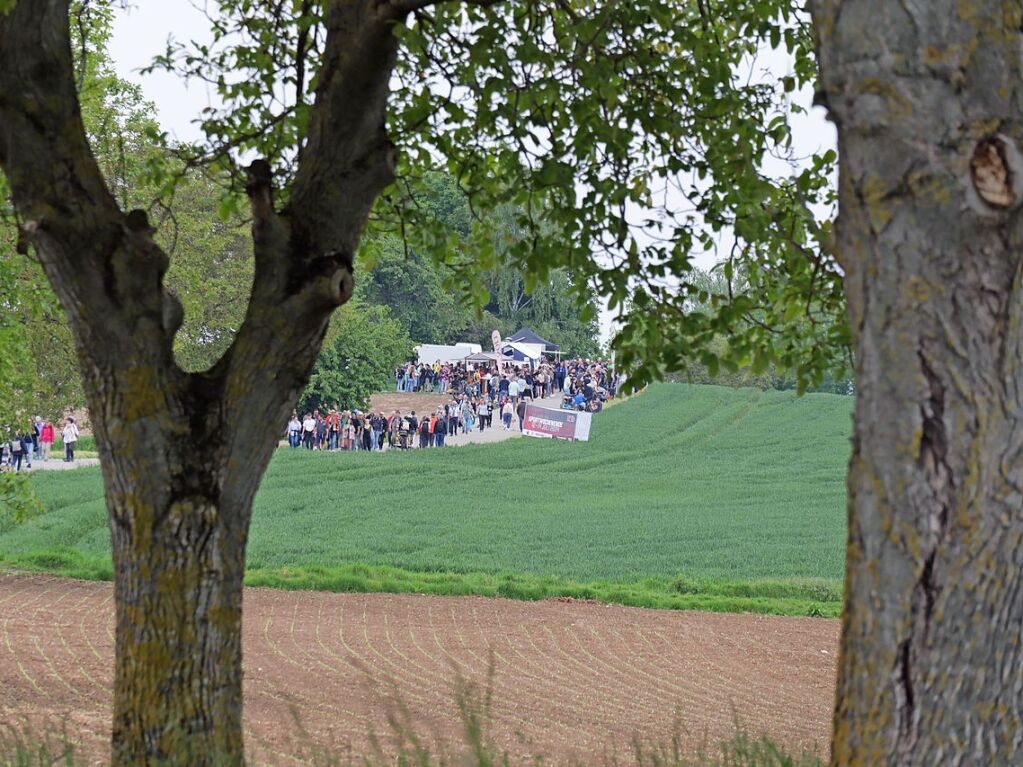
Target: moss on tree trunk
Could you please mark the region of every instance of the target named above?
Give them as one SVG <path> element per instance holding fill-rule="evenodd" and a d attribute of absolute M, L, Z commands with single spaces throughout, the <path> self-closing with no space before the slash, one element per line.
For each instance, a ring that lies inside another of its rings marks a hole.
<path fill-rule="evenodd" d="M 242 745 L 241 650 L 242 584 L 244 564 L 244 540 L 222 523 L 217 507 L 203 498 L 174 500 L 154 524 L 134 524 L 128 520 L 155 518 L 135 513 L 117 514 L 126 524 L 114 524 L 113 545 L 116 574 L 116 656 L 113 764 L 134 765 L 155 761 L 174 764 L 239 763 Z"/>
<path fill-rule="evenodd" d="M 1023 757 L 1023 674 L 1020 669 L 1023 616 L 1023 433 L 1021 243 L 1019 142 L 1023 139 L 1020 3 L 1014 2 L 823 0 L 814 4 L 824 99 L 838 128 L 841 167 L 837 253 L 845 271 L 850 320 L 855 340 L 857 397 L 854 444 L 849 476 L 849 529 L 846 588 L 832 761 L 837 765 L 1019 764 Z"/>

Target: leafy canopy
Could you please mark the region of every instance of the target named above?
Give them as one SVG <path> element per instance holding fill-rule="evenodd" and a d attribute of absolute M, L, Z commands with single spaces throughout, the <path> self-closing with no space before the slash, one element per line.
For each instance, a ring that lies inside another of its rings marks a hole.
<path fill-rule="evenodd" d="M 790 0 L 642 0 L 630 4 L 593 0 L 420 4 L 395 31 L 402 43 L 389 106 L 388 130 L 399 151 L 398 179 L 378 202 L 372 226 L 393 231 L 463 274 L 462 287 L 482 307 L 490 298 L 479 272 L 505 263 L 520 266 L 530 289 L 546 281 L 551 269 L 567 267 L 582 298 L 594 289 L 607 300 L 622 326 L 613 344 L 641 381 L 698 359 L 709 366 L 766 368 L 771 362 L 796 370 L 802 386 L 845 364 L 847 341 L 838 269 L 824 246 L 829 232 L 809 211 L 832 200 L 828 180 L 834 156 L 821 156 L 787 179 L 770 178 L 763 170 L 768 156 L 789 151 L 790 93 L 813 82 L 815 72 L 806 20 Z M 239 174 L 240 161 L 257 153 L 272 160 L 286 192 L 309 118 L 325 36 L 323 2 L 299 0 L 262 6 L 245 0 L 222 0 L 209 15 L 214 38 L 209 45 L 172 45 L 155 64 L 210 83 L 222 102 L 201 114 L 205 144 L 181 149 L 188 162 L 213 164 Z M 416 201 L 415 183 L 438 168 L 452 174 L 469 195 L 475 212 L 510 204 L 526 237 L 498 254 L 493 247 L 492 222 L 476 216 L 470 223 L 471 257 L 456 247 L 456 231 Z M 741 270 L 746 282 L 701 311 L 690 311 L 691 299 L 708 303 L 693 275 L 695 257 L 714 252 L 728 281 Z M 752 76 L 757 55 L 770 47 L 789 51 L 792 73 L 776 81 Z M 719 360 L 709 343 L 723 334 L 731 337 L 726 357 Z"/>

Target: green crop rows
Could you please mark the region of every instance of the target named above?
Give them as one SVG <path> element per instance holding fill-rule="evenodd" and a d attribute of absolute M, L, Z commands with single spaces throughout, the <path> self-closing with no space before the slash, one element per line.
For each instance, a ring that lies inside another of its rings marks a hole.
<path fill-rule="evenodd" d="M 845 531 L 845 468 L 849 450 L 851 398 L 701 386 L 661 385 L 596 417 L 590 444 L 521 439 L 499 444 L 397 454 L 323 454 L 281 450 L 273 460 L 257 497 L 249 546 L 250 583 L 281 587 L 491 594 L 525 598 L 565 595 L 639 605 L 834 615 L 839 612 Z M 11 565 L 92 577 L 110 577 L 109 546 L 98 468 L 36 475 L 35 484 L 49 512 L 18 527 L 0 528 L 0 559 Z"/>

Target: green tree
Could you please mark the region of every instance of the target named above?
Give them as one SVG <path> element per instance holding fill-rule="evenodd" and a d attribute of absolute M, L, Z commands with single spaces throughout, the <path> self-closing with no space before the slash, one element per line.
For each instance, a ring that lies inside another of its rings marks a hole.
<path fill-rule="evenodd" d="M 6 243 L 0 238 L 0 440 L 10 437 L 15 429 L 23 429 L 30 412 L 31 401 L 30 394 L 33 389 L 34 363 L 24 330 L 25 323 L 38 308 L 30 295 L 24 291 L 25 281 L 22 274 L 30 266 L 23 260 L 15 257 L 13 243 Z"/>
<path fill-rule="evenodd" d="M 172 266 L 167 277 L 168 288 L 183 300 L 186 319 L 174 343 L 178 360 L 188 371 L 208 368 L 222 354 L 241 321 L 252 272 L 251 242 L 239 218 L 226 224 L 216 216 L 223 187 L 202 174 L 182 174 L 175 190 L 173 214 L 156 239 L 171 255 Z M 105 48 L 112 20 L 110 8 L 101 4 L 74 4 L 71 36 L 83 123 L 96 159 L 123 207 L 153 204 L 159 194 L 150 177 L 151 167 L 163 164 L 167 151 L 161 146 L 159 127 L 152 117 L 154 107 L 145 101 L 140 88 L 117 77 Z M 73 335 L 57 299 L 39 265 L 17 257 L 13 241 L 0 248 L 0 261 L 13 281 L 4 294 L 17 299 L 23 307 L 9 316 L 18 320 L 8 324 L 7 333 L 17 335 L 17 354 L 5 355 L 17 363 L 19 376 L 4 376 L 4 382 L 18 393 L 20 410 L 56 418 L 68 410 L 86 406 Z M 162 218 L 169 210 L 160 206 Z"/>
<path fill-rule="evenodd" d="M 852 379 L 847 375 L 827 372 L 814 383 L 809 383 L 769 358 L 760 357 L 757 364 L 740 365 L 729 347 L 730 338 L 718 332 L 690 350 L 680 372 L 664 372 L 667 379 L 709 384 L 766 389 L 852 394 Z M 735 295 L 749 292 L 751 288 L 741 269 L 727 279 L 719 266 L 707 271 L 694 269 L 688 278 L 695 289 L 685 307 L 686 312 L 712 316 L 720 306 L 733 301 Z M 765 323 L 764 312 L 753 312 L 745 323 Z M 813 318 L 804 317 L 805 331 L 812 333 Z M 797 304 L 794 308 L 798 311 L 801 307 Z"/>
<path fill-rule="evenodd" d="M 407 249 L 399 236 L 384 232 L 372 244 L 373 260 L 356 287 L 356 295 L 367 303 L 386 306 L 414 340 L 421 343 L 451 343 L 464 340 L 463 335 L 471 323 L 472 310 L 459 301 L 457 295 L 446 286 L 444 268 L 425 255 Z"/>
<path fill-rule="evenodd" d="M 357 300 L 353 300 L 337 311 L 333 317 L 320 354 L 300 403 L 300 408 L 304 413 L 316 408 L 367 409 L 371 394 L 393 387 L 395 367 L 409 359 L 412 351 L 412 343 L 401 324 L 391 317 L 386 307 L 361 305 Z"/>
<path fill-rule="evenodd" d="M 372 303 L 387 305 L 416 341 L 431 343 L 486 340 L 494 328 L 506 335 L 528 325 L 553 342 L 563 346 L 566 352 L 591 357 L 598 351 L 596 314 L 591 296 L 580 302 L 586 291 L 574 285 L 566 268 L 554 269 L 546 281 L 531 284 L 520 264 L 504 256 L 510 248 L 529 235 L 517 221 L 513 206 L 505 205 L 496 211 L 471 211 L 470 198 L 451 175 L 434 171 L 408 188 L 406 202 L 426 215 L 454 238 L 447 261 L 439 261 L 431 251 L 413 246 L 399 233 L 371 234 L 363 249 L 369 253 L 367 269 L 356 287 L 357 295 Z M 480 247 L 479 238 L 472 236 L 473 222 L 490 232 L 491 241 L 487 249 L 496 254 L 495 267 L 474 274 L 467 283 L 465 272 L 456 265 L 476 262 L 475 249 Z M 477 311 L 461 298 L 470 282 L 478 282 L 487 295 Z"/>
<path fill-rule="evenodd" d="M 599 330 L 592 302 L 580 305 L 579 293 L 566 269 L 552 269 L 546 281 L 528 290 L 525 276 L 513 269 L 495 270 L 481 277 L 491 297 L 486 309 L 497 321 L 496 327 L 506 336 L 528 326 L 547 340 L 560 346 L 565 355 L 590 358 L 598 356 L 600 350 L 598 339 Z"/>
<path fill-rule="evenodd" d="M 255 265 L 251 298 L 234 341 L 209 371 L 188 374 L 173 360 L 182 307 L 162 283 L 169 264 L 142 210 L 127 211 L 120 178 L 106 182 L 82 121 L 65 0 L 0 0 L 0 156 L 25 240 L 32 245 L 70 320 L 102 455 L 117 577 L 114 761 L 120 763 L 241 761 L 240 585 L 251 501 L 286 413 L 308 381 L 332 312 L 351 297 L 354 254 L 368 220 L 447 264 L 480 305 L 490 298 L 481 275 L 505 263 L 517 264 L 531 290 L 565 267 L 580 298 L 595 288 L 621 315 L 616 347 L 638 381 L 684 365 L 691 352 L 724 335 L 733 364 L 793 368 L 804 386 L 845 363 L 848 338 L 841 287 L 845 278 L 857 370 L 856 438 L 851 468 L 849 561 L 833 760 L 840 764 L 1016 763 L 1022 712 L 1018 687 L 1020 493 L 1019 268 L 1021 8 L 1018 1 L 819 0 L 812 4 L 822 66 L 821 94 L 838 122 L 841 154 L 839 266 L 831 254 L 832 229 L 812 216 L 813 204 L 830 201 L 828 154 L 783 182 L 763 174 L 765 157 L 789 147 L 787 91 L 817 83 L 809 27 L 788 1 L 595 3 L 396 0 L 335 0 L 269 4 L 221 0 L 210 46 L 169 51 L 159 64 L 210 81 L 224 105 L 202 115 L 207 142 L 181 151 L 190 164 L 210 163 L 229 173 L 250 199 Z M 494 217 L 473 216 L 465 233 L 407 193 L 437 169 L 451 172 L 479 212 L 511 205 L 522 236 L 499 251 Z M 722 273 L 743 272 L 750 287 L 705 312 L 689 311 L 693 253 L 715 248 L 725 230 L 734 236 Z M 740 75 L 766 45 L 791 51 L 794 73 L 774 83 Z M 243 167 L 238 157 L 266 157 Z"/>
<path fill-rule="evenodd" d="M 409 245 L 408 238 L 389 231 L 371 232 L 363 246 L 368 255 L 364 275 L 356 286 L 356 296 L 367 304 L 385 305 L 416 341 L 436 343 L 485 340 L 495 328 L 505 336 L 526 325 L 534 328 L 550 340 L 563 346 L 566 353 L 595 357 L 598 351 L 596 317 L 584 320 L 585 305 L 580 305 L 578 292 L 564 267 L 552 270 L 547 281 L 527 288 L 528 281 L 516 262 L 503 258 L 503 252 L 526 236 L 507 204 L 496 212 L 472 211 L 469 197 L 448 173 L 430 172 L 407 189 L 408 203 L 423 211 L 455 239 L 447 262 Z M 465 273 L 451 265 L 474 261 L 473 249 L 480 242 L 471 236 L 474 220 L 487 227 L 492 239 L 492 249 L 498 256 L 497 266 L 475 276 L 489 299 L 475 310 L 460 298 L 459 283 L 465 279 Z"/>
<path fill-rule="evenodd" d="M 255 492 L 287 415 L 308 381 L 333 311 L 353 296 L 353 260 L 368 220 L 449 264 L 465 294 L 483 304 L 489 296 L 478 275 L 507 263 L 517 264 L 530 291 L 563 266 L 583 300 L 594 287 L 620 306 L 631 294 L 638 311 L 619 336 L 621 354 L 678 361 L 672 342 L 694 331 L 686 314 L 671 309 L 676 298 L 653 285 L 660 275 L 683 272 L 704 224 L 731 226 L 768 267 L 780 259 L 806 282 L 835 272 L 806 265 L 804 252 L 819 233 L 805 206 L 825 184 L 826 168 L 809 171 L 794 183 L 774 184 L 758 170 L 766 153 L 788 141 L 784 101 L 775 88 L 731 75 L 763 43 L 784 40 L 797 54 L 797 83 L 813 78 L 808 36 L 784 0 L 721 5 L 710 17 L 702 3 L 423 2 L 419 0 L 338 0 L 268 4 L 222 0 L 210 46 L 170 51 L 157 63 L 210 82 L 224 106 L 203 112 L 204 145 L 178 148 L 177 162 L 225 171 L 249 199 L 255 267 L 244 319 L 223 355 L 207 371 L 187 372 L 175 358 L 175 339 L 184 319 L 182 305 L 164 280 L 170 265 L 132 179 L 97 157 L 83 113 L 67 0 L 0 0 L 0 164 L 10 184 L 21 235 L 37 254 L 75 338 L 104 475 L 116 576 L 113 760 L 117 764 L 234 761 L 242 759 L 240 631 L 244 546 Z M 522 236 L 498 252 L 493 217 L 472 217 L 467 235 L 406 193 L 419 179 L 439 169 L 453 174 L 478 212 L 511 205 Z M 656 204 L 658 183 L 697 175 L 705 179 L 685 200 L 699 215 L 674 210 L 650 219 L 662 231 L 658 246 L 641 247 L 629 221 Z M 747 333 L 736 352 L 790 355 L 818 347 L 815 338 L 777 344 L 774 336 Z M 168 194 L 181 166 L 154 157 L 147 164 L 153 182 Z M 740 308 L 718 313 L 723 329 Z M 780 290 L 793 291 L 801 282 L 791 277 Z M 243 166 L 238 157 L 265 157 Z"/>

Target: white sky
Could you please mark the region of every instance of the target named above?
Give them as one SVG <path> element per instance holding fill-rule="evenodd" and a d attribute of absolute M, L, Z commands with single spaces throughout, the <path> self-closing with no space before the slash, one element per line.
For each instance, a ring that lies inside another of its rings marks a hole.
<path fill-rule="evenodd" d="M 209 39 L 208 21 L 188 0 L 136 0 L 125 10 L 118 11 L 110 52 L 116 64 L 119 76 L 140 84 L 147 98 L 155 104 L 159 122 L 172 138 L 180 140 L 197 140 L 202 136 L 194 123 L 203 108 L 210 104 L 210 98 L 204 85 L 195 82 L 187 86 L 178 78 L 168 73 L 158 73 L 142 76 L 138 71 L 149 64 L 154 56 L 164 51 L 169 37 L 186 42 L 192 40 L 205 41 Z M 809 114 L 793 121 L 793 145 L 795 156 L 807 157 L 836 145 L 835 129 L 826 121 L 823 109 L 811 107 L 812 93 L 805 91 L 796 95 L 795 101 L 810 110 Z M 757 67 L 767 67 L 779 76 L 787 74 L 784 56 L 768 53 L 758 62 Z M 602 310 L 600 317 L 601 340 L 606 341 L 610 337 L 613 322 L 610 311 Z M 772 162 L 767 166 L 770 173 L 787 174 L 791 170 L 782 162 Z M 712 263 L 698 263 L 704 269 Z"/>

